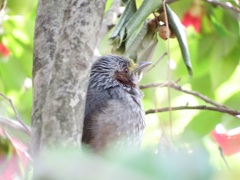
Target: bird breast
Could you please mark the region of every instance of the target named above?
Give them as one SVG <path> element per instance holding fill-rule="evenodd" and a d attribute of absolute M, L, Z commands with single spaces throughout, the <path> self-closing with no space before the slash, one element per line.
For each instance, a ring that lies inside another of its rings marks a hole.
<path fill-rule="evenodd" d="M 90 143 L 93 148 L 98 151 L 104 147 L 108 147 L 110 145 L 119 147 L 124 148 L 139 148 L 145 127 L 144 114 L 141 104 L 141 96 L 133 95 L 127 92 L 123 89 L 118 88 L 117 92 L 112 89 L 110 93 L 112 98 L 105 103 L 107 104 L 103 107 L 99 107 L 102 109 L 96 113 L 92 117 L 93 122 L 92 125 L 92 133 L 93 138 Z"/>

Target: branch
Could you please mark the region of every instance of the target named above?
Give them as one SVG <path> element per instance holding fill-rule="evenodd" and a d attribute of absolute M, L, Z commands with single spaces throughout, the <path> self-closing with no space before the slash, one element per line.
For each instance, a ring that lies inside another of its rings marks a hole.
<path fill-rule="evenodd" d="M 141 89 L 145 89 L 157 87 L 163 87 L 164 85 L 164 88 L 166 83 L 151 83 L 144 85 L 140 85 L 139 88 Z"/>
<path fill-rule="evenodd" d="M 229 2 L 221 2 L 213 0 L 204 0 L 207 2 L 214 5 L 219 6 L 220 6 L 225 9 L 229 9 L 237 13 L 240 13 L 240 9 L 234 6 Z"/>
<path fill-rule="evenodd" d="M 178 1 L 176 0 L 166 0 L 165 3 L 168 4 Z"/>
<path fill-rule="evenodd" d="M 60 13 L 64 11 L 68 5 L 68 2 L 59 0 L 49 1 L 38 0 L 38 4 L 36 18 L 34 38 L 33 64 L 32 76 L 33 84 L 33 101 L 31 117 L 31 125 L 32 135 L 30 148 L 29 148 L 32 156 L 36 156 L 40 150 L 42 130 L 41 129 L 43 122 L 43 112 L 42 110 L 46 103 L 47 93 L 48 93 L 51 75 L 51 71 L 53 66 L 53 57 L 54 59 L 59 34 L 62 28 L 62 22 L 64 17 L 64 13 Z"/>
<path fill-rule="evenodd" d="M 25 130 L 25 132 L 29 135 L 31 135 L 31 131 L 30 130 L 21 119 L 20 116 L 17 111 L 14 105 L 13 104 L 12 100 L 2 93 L 0 91 L 0 94 L 4 99 L 8 101 L 13 110 L 15 114 L 16 120 L 22 125 Z"/>
<path fill-rule="evenodd" d="M 182 110 L 206 110 L 219 112 L 224 113 L 226 113 L 230 115 L 235 116 L 240 115 L 240 111 L 234 110 L 218 107 L 214 107 L 202 105 L 200 106 L 183 106 L 171 107 L 171 111 Z M 170 111 L 170 108 L 168 107 L 163 107 L 165 108 L 154 109 L 150 109 L 146 111 L 145 112 L 146 115 L 149 114 L 160 112 L 165 112 Z"/>
<path fill-rule="evenodd" d="M 229 2 L 221 2 L 214 0 L 206 0 L 204 1 L 213 5 L 222 7 L 222 8 L 231 10 L 237 13 L 240 13 L 240 9 L 237 7 L 236 7 Z M 179 1 L 177 0 L 166 0 L 165 2 L 168 4 L 169 4 Z"/>
<path fill-rule="evenodd" d="M 207 103 L 214 105 L 214 106 L 223 108 L 228 109 L 230 109 L 223 105 L 213 101 L 214 100 L 209 99 L 208 97 L 201 94 L 199 92 L 187 90 L 183 89 L 182 87 L 171 81 L 169 81 L 165 83 L 153 83 L 145 85 L 141 85 L 140 88 L 141 89 L 143 89 L 155 87 L 168 87 L 172 88 L 181 92 L 183 92 L 187 94 L 190 94 L 201 99 Z"/>
<path fill-rule="evenodd" d="M 220 112 L 230 114 L 228 115 L 236 116 L 240 115 L 240 111 L 234 110 L 231 109 L 223 105 L 218 103 L 199 93 L 199 92 L 187 90 L 183 89 L 182 87 L 178 85 L 175 82 L 169 81 L 165 83 L 152 83 L 140 86 L 140 89 L 144 89 L 156 87 L 169 87 L 181 92 L 183 92 L 187 94 L 190 94 L 216 107 L 202 105 L 200 106 L 186 106 L 172 107 L 168 107 L 157 109 L 150 109 L 145 112 L 147 114 L 155 113 L 158 112 L 162 112 L 180 110 L 190 110 L 188 109 L 195 110 L 207 110 Z"/>
<path fill-rule="evenodd" d="M 230 169 L 230 168 L 227 162 L 224 154 L 223 151 L 222 146 L 221 148 L 220 144 L 218 149 L 223 160 L 225 164 L 228 169 L 229 171 Z"/>
<path fill-rule="evenodd" d="M 47 9 L 47 11 L 56 11 L 64 16 L 61 22 L 61 30 L 57 34 L 56 47 L 52 61 L 53 63 L 50 75 L 50 82 L 47 90 L 46 101 L 41 110 L 41 121 L 40 128 L 37 124 L 38 119 L 33 119 L 36 123 L 36 128 L 40 130 L 40 147 L 36 147 L 40 150 L 55 146 L 55 145 L 65 147 L 73 146 L 73 147 L 78 149 L 81 145 L 81 139 L 83 124 L 86 95 L 88 85 L 90 69 L 91 69 L 93 53 L 98 39 L 100 28 L 92 28 L 95 27 L 101 27 L 104 12 L 105 0 L 85 1 L 87 0 L 71 0 L 67 1 L 67 6 L 59 11 L 58 8 Z M 48 4 L 44 0 L 40 0 L 43 5 Z M 62 3 L 66 1 L 57 0 Z M 49 26 L 47 28 L 51 29 L 53 27 Z M 35 47 L 36 50 L 41 46 Z M 44 16 L 43 11 L 41 15 Z M 40 91 L 41 89 L 36 90 Z"/>

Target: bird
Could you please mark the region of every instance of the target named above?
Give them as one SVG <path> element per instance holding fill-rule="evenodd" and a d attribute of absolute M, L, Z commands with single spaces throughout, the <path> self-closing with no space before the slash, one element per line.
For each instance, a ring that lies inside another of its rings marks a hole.
<path fill-rule="evenodd" d="M 138 87 L 138 84 L 141 79 L 143 70 L 152 63 L 148 62 L 143 62 L 138 65 L 131 60 L 125 57 L 117 55 L 106 55 L 101 57 L 92 65 L 86 99 L 84 121 L 83 126 L 82 143 L 88 146 L 93 150 L 97 152 L 112 148 L 125 149 L 139 149 L 140 147 L 145 128 L 145 115 L 141 101 L 143 94 Z"/>

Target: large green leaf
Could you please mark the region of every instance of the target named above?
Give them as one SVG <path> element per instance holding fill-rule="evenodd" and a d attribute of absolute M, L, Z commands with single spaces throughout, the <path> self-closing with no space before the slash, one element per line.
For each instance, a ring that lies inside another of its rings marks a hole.
<path fill-rule="evenodd" d="M 240 58 L 240 54 L 239 50 L 240 48 L 240 44 L 236 44 L 236 46 L 227 54 L 218 59 L 215 58 L 216 56 L 212 58 L 210 62 L 210 72 L 212 83 L 214 89 L 218 88 L 219 86 L 230 78 L 234 71 L 237 67 L 239 63 Z M 224 49 L 222 50 L 220 50 L 220 48 L 218 45 L 215 47 L 219 47 L 219 50 L 220 51 L 224 51 Z M 218 49 L 216 49 L 216 54 L 218 50 Z M 228 41 L 231 42 L 233 41 Z"/>
<path fill-rule="evenodd" d="M 240 110 L 240 89 L 239 87 L 239 91 L 225 101 L 224 104 L 229 107 L 233 109 L 235 109 Z M 239 86 L 240 88 L 240 85 Z"/>
<path fill-rule="evenodd" d="M 239 128 L 240 126 L 240 119 L 236 117 L 226 114 L 222 114 L 222 118 L 221 116 L 222 121 L 221 124 L 223 125 L 226 130 L 230 130 L 235 128 Z"/>
<path fill-rule="evenodd" d="M 215 94 L 214 94 L 215 92 L 212 86 L 212 84 L 211 80 L 210 75 L 209 73 L 205 73 L 204 75 L 192 78 L 190 81 L 193 90 L 198 92 L 210 98 L 214 98 Z"/>
<path fill-rule="evenodd" d="M 227 114 L 223 114 L 222 117 L 222 123 L 226 129 L 230 130 L 231 129 L 240 127 L 240 121 L 239 117 L 237 117 L 231 116 Z M 234 94 L 224 102 L 224 106 L 225 105 L 230 108 L 233 109 L 240 110 L 240 104 L 239 106 L 240 98 L 240 88 L 238 92 Z"/>
<path fill-rule="evenodd" d="M 192 142 L 198 140 L 211 132 L 217 124 L 221 122 L 221 113 L 219 113 L 208 111 L 203 111 L 193 118 L 185 128 L 181 136 L 181 137 L 183 141 Z"/>

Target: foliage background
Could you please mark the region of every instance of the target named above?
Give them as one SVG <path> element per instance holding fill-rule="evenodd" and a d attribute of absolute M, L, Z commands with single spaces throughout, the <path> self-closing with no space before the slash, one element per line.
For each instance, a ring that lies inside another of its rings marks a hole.
<path fill-rule="evenodd" d="M 36 9 L 37 1 L 33 1 L 29 0 L 19 1 L 9 0 L 7 4 L 5 15 L 2 22 L 1 31 L 0 41 L 8 48 L 10 52 L 9 56 L 5 57 L 1 57 L 0 64 L 0 88 L 1 92 L 8 96 L 8 97 L 12 99 L 20 114 L 23 120 L 29 125 L 30 123 L 30 118 L 32 102 L 32 89 L 31 82 L 33 51 L 33 40 L 34 28 L 36 13 Z M 1 109 L 1 115 L 5 116 L 9 115 L 12 116 L 14 115 L 10 108 L 6 108 L 7 104 L 3 101 L 1 101 L 0 111 Z"/>
<path fill-rule="evenodd" d="M 232 12 L 223 8 L 213 6 L 205 1 L 204 6 L 204 12 L 201 18 L 201 29 L 198 34 L 192 27 L 187 28 L 188 41 L 194 73 L 193 77 L 189 78 L 185 67 L 183 63 L 177 39 L 170 39 L 171 75 L 171 79 L 175 81 L 180 78 L 179 84 L 184 88 L 191 90 L 197 91 L 206 96 L 233 109 L 240 110 L 240 67 L 239 63 L 240 57 L 240 40 L 239 21 Z M 32 101 L 32 92 L 31 77 L 33 53 L 33 38 L 36 13 L 37 0 L 24 0 L 20 1 L 8 0 L 6 11 L 0 28 L 0 43 L 4 44 L 9 50 L 10 54 L 6 56 L 2 54 L 0 58 L 0 91 L 12 99 L 21 117 L 26 124 L 30 125 L 30 121 Z M 172 142 L 176 145 L 180 143 L 183 148 L 191 149 L 194 145 L 200 147 L 209 155 L 211 164 L 217 169 L 227 169 L 222 159 L 218 150 L 218 144 L 212 138 L 210 134 L 219 122 L 228 130 L 239 127 L 240 123 L 238 118 L 225 114 L 206 111 L 185 110 L 172 112 L 172 117 L 173 123 L 171 127 L 169 121 L 169 113 L 157 113 L 146 116 L 147 129 L 144 141 L 144 146 L 148 148 L 156 147 L 161 139 L 170 137 L 170 129 L 172 129 L 174 137 Z M 167 88 L 158 87 L 144 90 L 145 96 L 143 100 L 145 110 L 168 106 Z M 145 74 L 141 84 L 146 84 L 152 82 L 164 82 L 167 80 L 168 64 L 168 57 L 164 57 L 154 69 Z M 198 105 L 205 105 L 204 102 L 196 98 L 171 89 L 171 106 Z M 187 0 L 171 3 L 171 7 L 181 20 L 190 7 L 193 1 Z M 162 54 L 167 51 L 167 41 L 158 38 L 158 43 L 156 49 L 152 58 L 147 60 L 157 61 Z M 14 119 L 14 114 L 6 101 L 0 98 L 0 112 L 1 116 L 10 117 Z M 111 53 L 111 44 L 107 39 L 109 36 L 109 32 L 103 39 L 99 45 L 99 50 L 101 54 L 106 54 Z M 237 167 L 240 165 L 239 160 L 239 154 L 226 158 L 231 167 Z M 140 5 L 142 1 L 138 0 L 136 4 Z"/>

